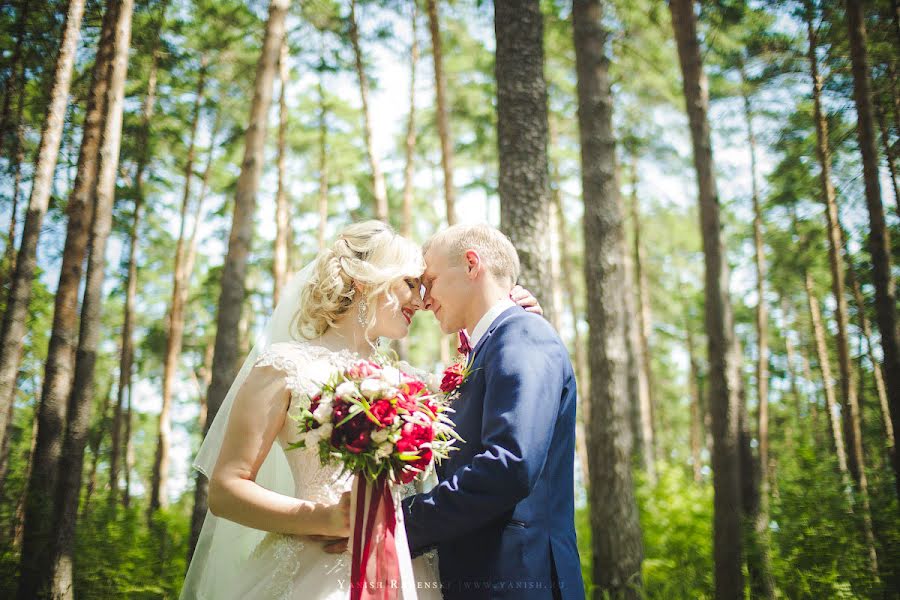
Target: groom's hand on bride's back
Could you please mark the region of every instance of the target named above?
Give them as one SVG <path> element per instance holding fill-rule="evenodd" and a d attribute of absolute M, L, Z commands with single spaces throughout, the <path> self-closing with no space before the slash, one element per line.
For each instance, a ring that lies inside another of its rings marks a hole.
<path fill-rule="evenodd" d="M 510 293 L 510 299 L 518 305 L 524 308 L 527 312 L 531 312 L 539 315 L 543 315 L 543 310 L 536 297 L 528 290 L 516 284 Z"/>

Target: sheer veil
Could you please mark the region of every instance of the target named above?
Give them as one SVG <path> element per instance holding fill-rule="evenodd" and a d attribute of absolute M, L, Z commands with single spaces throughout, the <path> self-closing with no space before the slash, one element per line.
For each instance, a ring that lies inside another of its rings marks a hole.
<path fill-rule="evenodd" d="M 180 595 L 181 599 L 216 599 L 228 596 L 235 578 L 240 576 L 240 566 L 262 539 L 266 533 L 215 516 L 208 511 Z M 301 306 L 300 293 L 312 273 L 313 262 L 294 275 L 282 292 L 282 297 L 265 327 L 238 373 L 213 421 L 193 463 L 194 467 L 208 478 L 212 473 L 220 452 L 235 397 L 258 359 L 271 344 L 298 339 L 292 331 L 292 322 Z M 256 478 L 259 485 L 286 495 L 294 494 L 294 481 L 283 450 L 276 442 L 269 452 Z"/>

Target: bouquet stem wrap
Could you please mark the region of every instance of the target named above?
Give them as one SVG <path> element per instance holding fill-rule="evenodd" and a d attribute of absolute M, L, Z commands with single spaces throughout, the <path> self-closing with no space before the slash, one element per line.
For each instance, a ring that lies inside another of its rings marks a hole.
<path fill-rule="evenodd" d="M 374 482 L 358 473 L 354 479 L 351 495 L 351 581 L 350 600 L 416 600 L 416 595 L 412 567 L 399 499 L 399 491 L 386 474 L 379 476 Z"/>

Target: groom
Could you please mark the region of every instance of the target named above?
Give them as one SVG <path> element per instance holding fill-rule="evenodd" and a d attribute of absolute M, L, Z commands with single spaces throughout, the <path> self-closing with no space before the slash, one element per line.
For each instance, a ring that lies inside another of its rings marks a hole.
<path fill-rule="evenodd" d="M 408 541 L 414 556 L 437 547 L 444 598 L 583 599 L 584 595 L 574 524 L 574 465 L 576 382 L 566 348 L 547 321 L 514 305 L 508 298 L 520 270 L 517 252 L 506 236 L 488 225 L 457 225 L 436 234 L 424 247 L 427 268 L 423 276 L 425 307 L 433 312 L 445 334 L 465 329 L 470 332 L 469 375 L 460 388 L 453 419 L 464 442 L 437 468 L 440 484 L 427 493 L 407 498 L 403 503 Z"/>

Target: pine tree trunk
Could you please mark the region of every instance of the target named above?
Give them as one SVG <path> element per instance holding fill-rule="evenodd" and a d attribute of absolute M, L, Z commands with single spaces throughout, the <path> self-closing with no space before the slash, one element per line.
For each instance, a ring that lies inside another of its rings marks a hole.
<path fill-rule="evenodd" d="M 589 423 L 590 378 L 581 334 L 578 326 L 579 314 L 574 276 L 576 269 L 571 257 L 568 241 L 569 235 L 564 212 L 562 194 L 559 184 L 561 179 L 557 163 L 550 158 L 550 168 L 552 209 L 556 214 L 558 251 L 560 259 L 561 282 L 564 288 L 570 292 L 566 296 L 568 304 L 567 308 L 572 318 L 572 345 L 574 356 L 579 402 L 580 415 L 576 422 L 576 453 L 580 463 L 586 486 L 590 480 L 590 474 L 587 447 L 586 423 Z M 555 130 L 551 121 L 550 128 L 551 144 L 557 145 Z"/>
<path fill-rule="evenodd" d="M 877 115 L 879 128 L 880 137 L 889 173 L 895 200 L 897 214 L 900 215 L 900 189 L 898 189 L 896 166 L 896 160 L 893 148 L 890 143 L 890 138 L 883 107 L 880 103 L 876 101 L 874 107 Z"/>
<path fill-rule="evenodd" d="M 722 241 L 719 203 L 715 179 L 708 116 L 708 85 L 703 69 L 693 0 L 673 0 L 669 3 L 683 78 L 683 85 L 690 125 L 694 159 L 699 191 L 700 216 L 705 262 L 705 319 L 708 343 L 709 373 L 709 398 L 713 432 L 714 532 L 714 576 L 716 596 L 719 600 L 744 598 L 744 580 L 742 570 L 743 545 L 741 539 L 741 502 L 738 421 L 737 357 L 733 355 L 733 321 L 728 290 L 729 274 Z"/>
<path fill-rule="evenodd" d="M 756 514 L 747 516 L 753 519 L 753 534 L 756 547 L 755 569 L 749 569 L 751 594 L 754 598 L 775 598 L 775 588 L 769 546 L 769 497 L 770 491 L 768 418 L 769 388 L 768 312 L 765 300 L 765 288 L 766 268 L 763 239 L 763 219 L 758 186 L 757 145 L 753 124 L 753 114 L 743 64 L 740 70 L 744 110 L 751 164 L 751 193 L 754 216 L 753 223 L 754 247 L 755 253 L 757 305 L 756 310 L 757 355 L 756 374 L 758 417 L 757 421 L 759 492 L 759 500 Z"/>
<path fill-rule="evenodd" d="M 426 0 L 431 40 L 435 79 L 436 117 L 441 149 L 441 163 L 443 172 L 445 205 L 448 225 L 456 224 L 455 201 L 455 191 L 453 179 L 453 159 L 454 155 L 452 137 L 450 129 L 446 76 L 444 72 L 440 22 L 438 0 Z"/>
<path fill-rule="evenodd" d="M 181 354 L 184 326 L 184 300 L 188 274 L 185 269 L 187 220 L 191 196 L 191 183 L 193 179 L 196 139 L 204 98 L 208 60 L 205 54 L 201 60 L 200 71 L 198 77 L 185 170 L 185 179 L 181 207 L 179 232 L 174 260 L 172 293 L 167 318 L 167 333 L 163 369 L 162 401 L 160 410 L 156 450 L 151 482 L 150 501 L 148 507 L 148 520 L 159 509 L 167 506 L 168 457 L 171 431 L 170 414 L 173 390 L 178 368 L 178 360 Z"/>
<path fill-rule="evenodd" d="M 597 597 L 605 593 L 617 598 L 641 598 L 641 565 L 643 554 L 641 535 L 631 473 L 631 449 L 628 445 L 627 370 L 624 283 L 625 230 L 616 177 L 615 139 L 612 124 L 612 97 L 608 71 L 609 61 L 603 50 L 609 33 L 601 25 L 603 7 L 598 0 L 574 0 L 573 5 L 573 24 L 576 64 L 583 195 L 584 199 L 585 280 L 587 285 L 589 334 L 589 357 L 592 393 L 588 440 L 593 558 L 593 579 L 597 587 Z"/>
<path fill-rule="evenodd" d="M 85 491 L 81 517 L 82 519 L 88 513 L 91 499 L 96 488 L 97 476 L 97 470 L 99 462 L 101 442 L 108 426 L 108 416 L 112 393 L 113 386 L 111 382 L 104 396 L 99 417 L 96 430 L 90 438 L 89 445 L 91 456 L 91 464 L 87 478 L 87 482 Z"/>
<path fill-rule="evenodd" d="M 266 116 L 272 100 L 273 85 L 278 57 L 285 32 L 285 19 L 290 0 L 271 0 L 262 51 L 258 62 L 248 128 L 245 135 L 245 150 L 235 196 L 233 219 L 228 248 L 222 274 L 216 329 L 216 335 L 211 382 L 208 394 L 208 416 L 204 434 L 213 420 L 235 377 L 239 350 L 239 324 L 245 297 L 245 284 L 248 258 L 253 236 L 253 217 L 256 206 L 256 196 L 262 171 L 266 133 Z M 198 534 L 207 511 L 207 496 L 208 482 L 202 474 L 196 476 L 196 485 L 189 546 L 189 556 L 193 554 Z"/>
<path fill-rule="evenodd" d="M 849 470 L 842 429 L 839 421 L 837 403 L 835 396 L 824 327 L 818 301 L 813 290 L 812 280 L 808 272 L 805 276 L 805 285 L 814 337 L 817 358 L 822 377 L 827 412 L 839 468 L 845 487 L 849 485 Z"/>
<path fill-rule="evenodd" d="M 288 57 L 288 45 L 286 35 L 280 50 L 279 63 L 279 78 L 280 82 L 279 105 L 279 122 L 277 140 L 277 181 L 276 204 L 276 233 L 273 256 L 273 306 L 277 306 L 281 291 L 287 282 L 288 270 L 289 205 L 287 196 L 286 165 L 287 151 L 286 142 L 288 114 L 286 98 L 286 90 L 289 78 Z"/>
<path fill-rule="evenodd" d="M 114 0 L 109 0 L 104 17 L 84 122 L 76 178 L 66 206 L 68 224 L 54 306 L 54 319 L 49 342 L 40 402 L 37 409 L 38 431 L 27 490 L 18 594 L 19 600 L 30 600 L 49 591 L 50 548 L 53 522 L 53 500 L 57 484 L 69 396 L 72 388 L 76 344 L 78 339 L 77 321 L 78 296 L 94 207 L 100 140 L 106 117 L 107 95 L 118 5 Z M 24 263 L 20 252 L 18 268 Z"/>
<path fill-rule="evenodd" d="M 357 4 L 356 0 L 351 0 L 349 32 L 354 53 L 355 63 L 359 84 L 363 116 L 363 130 L 372 180 L 375 218 L 387 222 L 389 213 L 386 187 L 383 173 L 375 151 L 368 100 L 369 87 L 368 80 L 365 70 L 360 42 L 356 10 Z"/>
<path fill-rule="evenodd" d="M 318 248 L 322 251 L 326 246 L 326 231 L 329 211 L 328 202 L 329 189 L 328 176 L 327 143 L 327 106 L 324 91 L 322 71 L 320 71 L 317 84 L 317 88 L 319 103 L 319 129 L 318 134 L 319 166 L 318 211 L 319 216 L 318 229 Z"/>
<path fill-rule="evenodd" d="M 639 354 L 636 356 L 639 373 L 639 393 L 637 397 L 639 402 L 641 455 L 645 469 L 651 481 L 655 481 L 655 461 L 660 457 L 655 432 L 656 414 L 653 390 L 654 386 L 649 345 L 649 336 L 652 320 L 649 294 L 645 270 L 646 262 L 642 240 L 639 200 L 637 194 L 637 160 L 632 156 L 632 184 L 630 204 L 633 235 L 634 289 L 637 293 L 632 296 L 637 302 L 636 310 L 631 313 L 637 325 L 636 329 Z"/>
<path fill-rule="evenodd" d="M 500 0 L 494 3 L 495 13 L 497 105 L 499 160 L 498 190 L 500 199 L 501 227 L 517 248 L 521 263 L 520 284 L 531 290 L 552 290 L 550 255 L 550 221 L 547 148 L 548 136 L 547 96 L 543 70 L 543 20 L 538 1 L 516 2 Z M 552 321 L 557 308 L 550 302 L 544 306 L 545 317 Z"/>
<path fill-rule="evenodd" d="M 897 326 L 895 284 L 892 274 L 889 231 L 886 226 L 881 197 L 877 152 L 874 131 L 866 45 L 866 31 L 862 4 L 860 0 L 846 0 L 851 59 L 854 83 L 854 97 L 858 119 L 857 132 L 863 165 L 866 201 L 868 209 L 870 226 L 868 242 L 872 265 L 872 279 L 875 289 L 875 301 L 877 321 L 880 332 L 887 388 L 894 430 L 900 429 L 900 333 Z M 900 456 L 895 452 L 893 463 L 897 493 L 900 497 Z"/>
<path fill-rule="evenodd" d="M 402 217 L 401 234 L 407 238 L 412 239 L 412 207 L 414 199 L 414 182 L 416 135 L 415 121 L 416 111 L 416 76 L 419 57 L 418 30 L 418 3 L 413 1 L 411 18 L 412 40 L 410 55 L 410 105 L 406 128 L 405 147 L 404 184 L 402 202 Z M 438 103 L 438 112 L 442 101 L 439 96 Z M 428 0 L 430 5 L 433 0 Z M 437 92 L 440 96 L 440 88 Z"/>
<path fill-rule="evenodd" d="M 109 478 L 110 492 L 108 496 L 108 506 L 115 506 L 118 500 L 119 486 L 119 471 L 122 454 L 121 438 L 125 393 L 130 387 L 133 353 L 134 310 L 136 300 L 137 280 L 137 247 L 138 233 L 145 197 L 143 184 L 146 169 L 149 161 L 149 142 L 151 122 L 155 111 L 156 95 L 160 55 L 160 38 L 156 37 L 151 54 L 151 65 L 148 75 L 147 90 L 142 109 L 141 125 L 138 134 L 140 152 L 134 176 L 135 202 L 129 234 L 129 259 L 125 285 L 126 295 L 121 333 L 121 341 L 117 394 L 111 429 L 111 446 L 109 466 Z M 165 23 L 165 15 L 168 4 L 167 0 L 159 6 L 158 30 L 162 30 Z"/>
<path fill-rule="evenodd" d="M 48 108 L 35 165 L 31 191 L 15 268 L 12 275 L 0 333 L 0 432 L 5 432 L 11 419 L 11 408 L 15 397 L 18 371 L 22 356 L 27 329 L 26 321 L 37 263 L 36 251 L 44 217 L 48 208 L 63 130 L 72 74 L 85 4 L 84 0 L 70 0 L 66 13 L 65 22 L 54 69 L 53 81 Z M 22 2 L 20 17 L 27 9 L 29 2 Z M 7 89 L 8 98 L 13 89 Z M 12 248 L 13 240 L 11 236 L 9 243 Z"/>
<path fill-rule="evenodd" d="M 685 322 L 686 344 L 688 352 L 690 370 L 689 374 L 690 412 L 691 420 L 690 439 L 693 477 L 695 482 L 702 482 L 701 440 L 702 436 L 701 415 L 701 395 L 699 389 L 699 382 L 700 376 L 693 334 L 690 324 Z"/>
<path fill-rule="evenodd" d="M 51 569 L 48 574 L 52 579 L 52 595 L 58 598 L 74 598 L 73 581 L 73 557 L 78 506 L 82 479 L 84 452 L 93 405 L 95 381 L 94 374 L 101 331 L 102 293 L 106 262 L 106 245 L 112 226 L 112 215 L 122 130 L 124 94 L 131 34 L 133 0 L 121 0 L 117 10 L 117 19 L 113 41 L 114 51 L 109 73 L 109 86 L 107 92 L 107 111 L 99 154 L 95 209 L 91 225 L 89 253 L 81 315 L 78 348 L 76 354 L 74 381 L 67 411 L 67 424 L 60 462 L 54 509 L 55 519 Z"/>
<path fill-rule="evenodd" d="M 133 402 L 132 385 L 129 380 L 127 391 L 128 404 L 125 415 L 124 450 L 125 457 L 124 480 L 124 486 L 122 500 L 122 505 L 125 510 L 129 510 L 131 503 L 131 474 L 133 471 L 135 463 L 134 450 L 132 435 L 133 413 Z"/>

